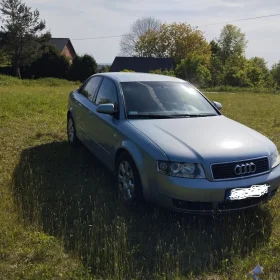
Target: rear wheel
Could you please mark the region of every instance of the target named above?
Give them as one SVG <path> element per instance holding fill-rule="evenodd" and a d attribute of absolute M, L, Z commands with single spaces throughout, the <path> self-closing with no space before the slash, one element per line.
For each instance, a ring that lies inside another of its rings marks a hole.
<path fill-rule="evenodd" d="M 121 154 L 117 162 L 117 174 L 118 194 L 120 199 L 125 205 L 129 206 L 135 204 L 135 202 L 139 200 L 142 195 L 142 188 L 138 171 L 134 162 L 130 155 L 128 153 L 124 153 L 122 154 Z"/>
<path fill-rule="evenodd" d="M 79 141 L 76 135 L 76 130 L 75 126 L 74 121 L 71 115 L 69 117 L 68 115 L 67 122 L 67 131 L 68 141 L 71 145 L 76 146 L 79 144 Z"/>

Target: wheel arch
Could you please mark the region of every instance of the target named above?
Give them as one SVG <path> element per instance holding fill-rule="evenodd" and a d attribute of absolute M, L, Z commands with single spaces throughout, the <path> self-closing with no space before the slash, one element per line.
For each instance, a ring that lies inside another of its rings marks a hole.
<path fill-rule="evenodd" d="M 142 187 L 144 186 L 145 181 L 140 170 L 143 169 L 143 159 L 140 151 L 138 147 L 130 141 L 126 141 L 122 143 L 123 145 L 117 149 L 115 156 L 115 160 L 114 169 L 116 175 L 117 173 L 117 164 L 119 156 L 123 153 L 127 153 L 132 159 L 134 162 L 137 169 Z"/>

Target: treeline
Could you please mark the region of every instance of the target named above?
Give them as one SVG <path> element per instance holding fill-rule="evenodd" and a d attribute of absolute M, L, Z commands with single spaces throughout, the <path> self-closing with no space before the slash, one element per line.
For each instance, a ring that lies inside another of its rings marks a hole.
<path fill-rule="evenodd" d="M 53 46 L 47 45 L 52 35 L 48 32 L 44 32 L 46 27 L 46 22 L 40 19 L 40 15 L 38 10 L 33 10 L 20 0 L 0 0 L 0 17 L 2 24 L 2 28 L 0 32 L 0 66 L 5 66 L 0 69 L 0 74 L 7 74 L 14 75 L 20 78 L 36 78 L 50 77 L 67 79 L 77 81 L 83 81 L 91 75 L 97 73 L 97 64 L 93 57 L 89 55 L 80 56 L 76 56 L 72 62 L 67 58 L 59 53 L 59 51 Z"/>
<path fill-rule="evenodd" d="M 68 58 L 60 54 L 58 50 L 53 46 L 45 46 L 40 56 L 31 63 L 22 68 L 22 77 L 35 79 L 47 77 L 51 77 L 55 78 L 66 79 L 73 81 L 83 81 L 87 79 L 90 75 L 97 73 L 97 64 L 93 57 L 87 54 L 82 56 L 76 56 L 71 63 Z"/>
<path fill-rule="evenodd" d="M 219 38 L 208 43 L 205 38 L 202 31 L 192 27 L 184 23 L 179 23 L 167 24 L 153 18 L 144 18 L 136 21 L 131 27 L 130 32 L 123 36 L 120 46 L 123 55 L 143 57 L 159 57 L 157 58 L 169 57 L 174 59 L 176 66 L 175 70 L 168 72 L 164 68 L 155 72 L 162 74 L 173 75 L 186 80 L 200 87 L 213 87 L 223 85 L 237 87 L 272 88 L 280 88 L 280 63 L 274 64 L 270 70 L 264 58 L 258 57 L 247 59 L 245 56 L 245 52 L 248 42 L 245 35 L 238 27 L 228 24 L 222 28 Z"/>
<path fill-rule="evenodd" d="M 246 35 L 237 27 L 233 25 L 225 25 L 217 39 L 207 42 L 202 31 L 185 23 L 177 23 L 167 24 L 153 18 L 144 18 L 136 21 L 131 27 L 130 31 L 123 36 L 120 44 L 121 52 L 127 56 L 173 58 L 176 66 L 172 72 L 165 69 L 155 71 L 160 74 L 171 75 L 187 80 L 200 87 L 218 87 L 216 86 L 267 88 L 280 89 L 280 62 L 275 64 L 269 69 L 264 58 L 258 57 L 248 59 L 244 56 L 247 45 Z M 93 57 L 88 55 L 78 56 L 71 62 L 53 47 L 48 45 L 51 36 L 50 32 L 45 32 L 46 24 L 40 17 L 39 10 L 33 10 L 20 0 L 0 0 L 0 19 L 2 26 L 0 33 L 0 66 L 11 65 L 11 68 L 7 67 L 0 69 L 1 74 L 13 74 L 21 78 L 31 78 L 52 77 L 83 81 L 89 76 L 97 72 L 97 64 Z M 109 71 L 108 67 L 103 67 L 103 72 Z"/>

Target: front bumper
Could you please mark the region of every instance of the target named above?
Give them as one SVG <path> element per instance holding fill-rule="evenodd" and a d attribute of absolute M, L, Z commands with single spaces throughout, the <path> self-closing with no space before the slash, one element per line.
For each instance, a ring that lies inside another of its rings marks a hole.
<path fill-rule="evenodd" d="M 215 212 L 220 211 L 222 212 L 249 208 L 269 200 L 275 195 L 280 184 L 280 165 L 273 169 L 271 173 L 265 174 L 260 176 L 224 181 L 209 181 L 206 179 L 190 179 L 166 176 L 159 174 L 157 175 L 158 194 L 155 198 L 155 202 L 159 205 L 180 211 L 189 212 Z M 236 201 L 226 201 L 226 191 L 237 188 L 247 188 L 259 184 L 269 184 L 270 186 L 268 194 L 260 198 L 255 198 Z"/>

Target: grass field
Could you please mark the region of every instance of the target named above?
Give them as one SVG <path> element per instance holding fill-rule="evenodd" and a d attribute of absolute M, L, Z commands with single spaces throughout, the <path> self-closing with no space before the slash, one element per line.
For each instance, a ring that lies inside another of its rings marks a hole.
<path fill-rule="evenodd" d="M 65 130 L 68 93 L 79 84 L 49 79 L 34 81 L 20 81 L 0 76 L 0 279 L 134 279 L 197 279 L 216 280 L 229 279 L 233 280 L 246 279 L 246 274 L 259 263 L 265 266 L 265 274 L 262 279 L 276 280 L 280 279 L 280 198 L 279 194 L 269 203 L 250 212 L 213 217 L 205 217 L 174 213 L 144 204 L 136 209 L 128 210 L 120 205 L 116 197 L 114 181 L 112 177 L 102 164 L 83 147 L 73 149 L 67 144 Z M 245 93 L 235 94 L 206 94 L 213 100 L 222 102 L 224 114 L 259 131 L 274 141 L 280 149 L 280 95 Z"/>

